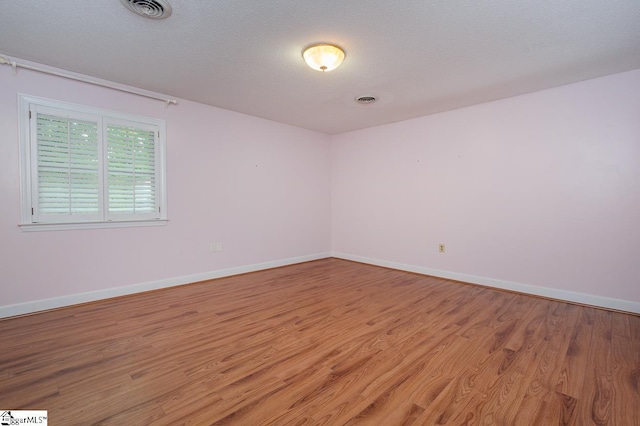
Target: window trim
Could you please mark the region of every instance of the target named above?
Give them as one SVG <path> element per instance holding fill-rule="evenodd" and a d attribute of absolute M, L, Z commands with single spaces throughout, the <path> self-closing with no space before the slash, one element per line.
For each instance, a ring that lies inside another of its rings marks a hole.
<path fill-rule="evenodd" d="M 77 104 L 18 93 L 18 131 L 19 141 L 21 216 L 19 226 L 22 231 L 110 228 L 149 226 L 159 226 L 164 225 L 168 222 L 167 209 L 166 162 L 166 125 L 165 120 Z M 138 122 L 158 128 L 156 165 L 159 169 L 158 174 L 158 195 L 159 217 L 152 219 L 146 218 L 138 220 L 129 216 L 121 220 L 108 219 L 95 221 L 44 222 L 32 222 L 32 177 L 36 171 L 32 171 L 34 156 L 31 144 L 31 122 L 29 115 L 30 105 L 40 105 L 46 107 L 68 110 L 75 114 L 83 114 L 96 115 L 107 121 Z"/>

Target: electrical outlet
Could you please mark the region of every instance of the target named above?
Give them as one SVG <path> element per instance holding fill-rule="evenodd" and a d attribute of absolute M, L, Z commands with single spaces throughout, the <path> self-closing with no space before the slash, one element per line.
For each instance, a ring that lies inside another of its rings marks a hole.
<path fill-rule="evenodd" d="M 223 251 L 223 247 L 221 242 L 213 242 L 215 243 L 210 243 L 210 252 L 221 252 Z"/>
<path fill-rule="evenodd" d="M 441 253 L 445 253 L 445 245 L 444 243 L 440 243 L 439 246 L 439 252 Z"/>

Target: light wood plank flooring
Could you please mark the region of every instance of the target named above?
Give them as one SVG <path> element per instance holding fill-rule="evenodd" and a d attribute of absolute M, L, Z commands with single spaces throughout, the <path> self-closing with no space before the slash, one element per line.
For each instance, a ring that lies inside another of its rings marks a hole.
<path fill-rule="evenodd" d="M 317 261 L 0 321 L 0 409 L 47 409 L 51 425 L 200 425 L 219 424 L 258 425 L 355 424 L 390 425 L 640 425 L 640 317 L 546 300 L 335 259 Z"/>

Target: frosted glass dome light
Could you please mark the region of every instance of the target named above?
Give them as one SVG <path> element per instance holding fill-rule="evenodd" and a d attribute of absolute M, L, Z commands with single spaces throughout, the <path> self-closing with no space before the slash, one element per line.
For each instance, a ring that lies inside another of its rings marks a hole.
<path fill-rule="evenodd" d="M 330 71 L 338 67 L 343 61 L 345 57 L 345 54 L 343 50 L 337 46 L 328 44 L 318 44 L 310 46 L 303 51 L 303 57 L 307 64 L 313 69 L 324 72 L 326 71 Z"/>

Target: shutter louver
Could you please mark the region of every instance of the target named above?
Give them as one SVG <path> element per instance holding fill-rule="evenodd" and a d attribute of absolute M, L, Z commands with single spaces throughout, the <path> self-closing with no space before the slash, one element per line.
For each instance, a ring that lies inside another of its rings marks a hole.
<path fill-rule="evenodd" d="M 156 218 L 159 214 L 156 199 L 156 172 L 155 131 L 120 125 L 108 124 L 107 129 L 107 169 L 108 213 L 116 215 L 150 215 Z"/>
<path fill-rule="evenodd" d="M 37 113 L 37 142 L 38 216 L 72 216 L 85 217 L 98 215 L 100 210 L 99 201 L 98 127 L 98 123 Z"/>

